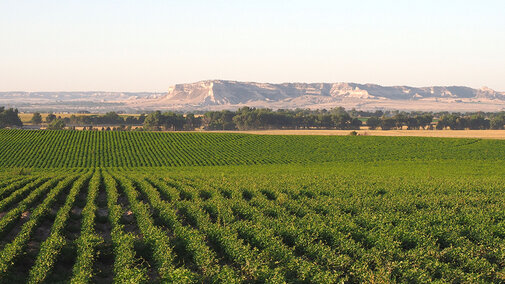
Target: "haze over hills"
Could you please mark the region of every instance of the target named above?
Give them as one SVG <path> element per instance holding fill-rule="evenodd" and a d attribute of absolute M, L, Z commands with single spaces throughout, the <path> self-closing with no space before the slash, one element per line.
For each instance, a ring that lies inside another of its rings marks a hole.
<path fill-rule="evenodd" d="M 49 111 L 58 112 L 68 112 L 85 111 L 96 112 L 119 111 L 129 111 L 136 112 L 139 110 L 128 108 L 129 102 L 140 99 L 155 99 L 166 95 L 166 93 L 138 92 L 110 92 L 96 91 L 74 92 L 31 92 L 13 91 L 11 92 L 0 92 L 0 106 L 16 107 L 23 111 L 40 111 L 45 112 Z"/>
<path fill-rule="evenodd" d="M 498 92 L 488 88 L 475 89 L 462 86 L 437 86 L 429 87 L 385 86 L 373 84 L 341 83 L 284 83 L 278 84 L 216 80 L 208 80 L 186 84 L 178 84 L 169 88 L 167 93 L 80 92 L 6 92 L 0 93 L 0 105 L 4 104 L 18 107 L 23 110 L 56 108 L 67 111 L 84 110 L 97 111 L 118 110 L 131 111 L 156 110 L 209 110 L 234 109 L 244 106 L 291 109 L 296 108 L 327 109 L 340 106 L 365 110 L 388 109 L 436 111 L 498 111 L 505 110 L 505 92 Z"/>
<path fill-rule="evenodd" d="M 182 109 L 222 109 L 246 106 L 277 108 L 305 108 L 318 109 L 342 106 L 347 108 L 366 109 L 437 110 L 471 111 L 476 110 L 490 110 L 495 111 L 505 109 L 505 93 L 492 90 L 488 88 L 475 89 L 467 87 L 456 86 L 448 87 L 429 87 L 419 88 L 404 86 L 397 86 L 387 87 L 374 84 L 339 83 L 287 83 L 277 84 L 215 80 L 210 80 L 187 84 L 180 84 L 170 87 L 166 96 L 152 100 L 139 100 L 131 102 L 144 107 L 164 107 Z"/>

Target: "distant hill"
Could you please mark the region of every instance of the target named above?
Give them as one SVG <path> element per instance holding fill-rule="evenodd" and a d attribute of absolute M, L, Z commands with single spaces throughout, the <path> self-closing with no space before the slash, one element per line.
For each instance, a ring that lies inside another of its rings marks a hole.
<path fill-rule="evenodd" d="M 185 84 L 178 84 L 170 88 L 165 96 L 151 100 L 137 100 L 131 102 L 139 107 L 151 108 L 156 106 L 160 108 L 191 109 L 218 109 L 237 108 L 243 106 L 265 107 L 277 109 L 282 108 L 308 108 L 317 109 L 341 106 L 348 108 L 368 109 L 443 110 L 468 111 L 472 110 L 494 111 L 503 110 L 505 106 L 505 93 L 492 90 L 488 88 L 475 89 L 462 86 L 454 86 L 446 87 L 440 86 L 418 88 L 405 86 L 382 86 L 374 84 L 339 83 L 288 83 L 276 84 L 214 80 Z"/>
<path fill-rule="evenodd" d="M 129 102 L 141 99 L 146 100 L 152 100 L 166 95 L 166 93 L 136 92 L 109 92 L 97 91 L 75 92 L 28 92 L 15 91 L 11 92 L 0 92 L 0 106 L 16 107 L 23 111 L 42 111 L 65 112 L 72 112 L 85 110 L 92 112 L 123 111 L 136 111 L 136 109 L 130 109 L 128 106 Z"/>
<path fill-rule="evenodd" d="M 194 83 L 180 84 L 170 87 L 166 93 L 129 92 L 0 92 L 0 105 L 18 107 L 23 110 L 53 110 L 68 111 L 85 110 L 102 112 L 113 110 L 133 111 L 152 110 L 208 110 L 235 109 L 243 106 L 262 107 L 277 109 L 282 108 L 288 109 L 296 108 L 327 109 L 340 106 L 365 110 L 388 109 L 436 111 L 498 111 L 505 110 L 505 92 L 498 92 L 488 88 L 475 89 L 462 86 L 436 86 L 430 87 L 384 86 L 373 84 L 341 83 L 286 83 L 278 84 L 216 80 L 208 80 Z"/>

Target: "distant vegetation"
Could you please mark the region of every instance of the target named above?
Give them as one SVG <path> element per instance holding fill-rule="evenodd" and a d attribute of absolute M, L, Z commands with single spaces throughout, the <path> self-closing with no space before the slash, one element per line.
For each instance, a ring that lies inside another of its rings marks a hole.
<path fill-rule="evenodd" d="M 191 131 L 196 129 L 215 130 L 255 130 L 278 129 L 320 129 L 359 130 L 363 125 L 371 129 L 393 130 L 404 129 L 412 130 L 423 129 L 428 130 L 439 129 L 462 130 L 505 129 L 505 112 L 493 113 L 476 112 L 478 113 L 421 112 L 377 111 L 373 112 L 350 110 L 339 108 L 328 110 L 310 110 L 306 109 L 284 110 L 259 109 L 247 107 L 243 107 L 235 111 L 211 111 L 201 114 L 166 112 L 156 111 L 148 114 L 134 115 L 121 115 L 113 111 L 102 115 L 72 115 L 63 117 L 50 113 L 43 119 L 40 113 L 34 113 L 29 122 L 36 126 L 44 126 L 48 129 L 74 129 L 78 127 L 87 130 L 138 130 L 161 131 Z M 14 128 L 23 126 L 16 109 L 10 109 L 0 108 L 0 128 Z"/>
<path fill-rule="evenodd" d="M 478 113 L 470 114 L 450 113 L 412 112 L 384 111 L 369 112 L 352 110 L 348 111 L 342 108 L 337 108 L 329 110 L 308 110 L 304 109 L 288 110 L 275 110 L 244 107 L 236 111 L 223 110 L 206 112 L 200 117 L 190 114 L 185 116 L 181 114 L 155 112 L 148 115 L 143 126 L 150 130 L 188 130 L 200 127 L 209 130 L 246 130 L 269 129 L 324 129 L 359 130 L 362 125 L 366 125 L 371 129 L 379 129 L 386 130 L 406 128 L 410 130 L 417 129 L 504 129 L 505 121 L 505 113 Z"/>
<path fill-rule="evenodd" d="M 79 116 L 73 115 L 69 118 L 64 122 L 71 125 L 142 125 L 145 119 L 145 115 L 135 116 L 127 116 L 125 117 L 121 116 L 115 112 L 109 112 L 104 115 L 81 115 Z"/>
<path fill-rule="evenodd" d="M 18 111 L 19 110 L 10 108 L 11 109 L 5 109 L 4 107 L 0 107 L 0 128 L 13 127 L 19 127 L 23 125 L 18 115 Z"/>

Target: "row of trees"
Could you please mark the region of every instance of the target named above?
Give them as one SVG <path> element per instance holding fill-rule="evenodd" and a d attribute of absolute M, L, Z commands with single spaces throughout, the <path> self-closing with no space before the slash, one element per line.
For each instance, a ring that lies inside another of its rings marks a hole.
<path fill-rule="evenodd" d="M 47 129 L 62 129 L 69 125 L 73 128 L 76 126 L 84 126 L 84 128 L 88 127 L 104 125 L 121 125 L 117 128 L 121 130 L 131 129 L 131 126 L 141 126 L 144 122 L 146 117 L 143 113 L 139 116 L 121 116 L 115 112 L 109 112 L 104 115 L 73 115 L 63 118 L 52 113 L 48 114 L 44 120 L 39 112 L 35 112 L 31 118 L 30 122 L 36 125 L 39 125 L 45 122 L 47 125 Z M 128 128 L 124 125 L 130 126 L 130 128 Z"/>
<path fill-rule="evenodd" d="M 439 117 L 437 122 L 433 123 L 434 116 L 428 113 L 422 114 L 417 114 L 399 113 L 390 117 L 386 116 L 379 117 L 375 116 L 369 117 L 365 124 L 372 130 L 380 127 L 382 130 L 401 129 L 405 127 L 408 129 L 436 129 L 440 130 L 444 129 L 459 130 L 469 129 L 472 130 L 497 129 L 505 129 L 505 113 L 501 112 L 499 113 L 494 113 L 487 117 L 482 114 L 465 115 L 453 113 L 444 114 Z"/>
<path fill-rule="evenodd" d="M 191 113 L 185 115 L 178 113 L 157 111 L 147 115 L 122 117 L 113 112 L 100 116 L 73 116 L 63 119 L 64 123 L 72 125 L 143 125 L 144 129 L 151 130 L 193 130 L 197 128 L 203 128 L 209 130 L 241 130 L 264 129 L 331 129 L 354 130 L 360 129 L 362 121 L 352 114 L 358 114 L 356 110 L 347 111 L 341 107 L 330 110 L 309 110 L 305 109 L 287 110 L 256 109 L 254 108 L 244 107 L 236 111 L 223 110 L 206 112 L 203 116 L 196 116 Z M 434 123 L 434 114 L 427 112 L 386 112 L 378 111 L 366 120 L 366 125 L 371 129 L 389 130 L 394 129 L 451 129 L 455 130 L 466 129 L 505 129 L 505 112 L 486 114 L 478 113 L 470 115 L 455 113 L 439 113 L 438 123 Z M 126 128 L 121 126 L 120 131 Z M 379 118 L 378 114 L 383 114 Z"/>
<path fill-rule="evenodd" d="M 143 125 L 145 129 L 158 131 L 161 130 L 169 130 L 173 131 L 186 130 L 193 130 L 201 126 L 201 118 L 197 117 L 193 114 L 189 114 L 185 115 L 179 114 L 172 112 L 168 112 L 162 113 L 159 111 L 151 113 L 146 117 Z"/>
<path fill-rule="evenodd" d="M 146 117 L 143 113 L 139 116 L 128 116 L 124 117 L 119 115 L 115 112 L 109 112 L 104 115 L 72 115 L 69 117 L 62 118 L 52 113 L 48 114 L 45 119 L 45 123 L 49 124 L 58 119 L 62 120 L 65 124 L 77 126 L 85 126 L 108 125 L 142 125 L 144 122 Z M 36 111 L 32 116 L 31 123 L 38 125 L 44 123 L 41 114 Z"/>
<path fill-rule="evenodd" d="M 343 107 L 329 110 L 310 110 L 306 109 L 284 110 L 259 109 L 247 107 L 243 107 L 235 111 L 209 111 L 198 117 L 191 113 L 184 115 L 180 113 L 156 111 L 147 115 L 133 116 L 121 116 L 114 112 L 109 112 L 104 115 L 74 115 L 63 118 L 54 114 L 47 115 L 43 121 L 41 113 L 34 113 L 31 122 L 37 124 L 47 123 L 47 129 L 62 129 L 66 127 L 84 126 L 93 129 L 92 126 L 115 126 L 115 130 L 131 130 L 133 126 L 143 126 L 143 129 L 156 131 L 165 130 L 179 131 L 201 128 L 209 130 L 241 130 L 264 129 L 331 129 L 358 130 L 363 123 L 356 115 L 365 114 L 357 110 L 346 111 Z M 366 125 L 371 129 L 389 130 L 394 129 L 451 129 L 455 130 L 468 129 L 505 129 L 505 112 L 493 113 L 479 113 L 467 114 L 455 113 L 401 112 L 397 111 L 387 112 L 377 111 L 366 114 L 373 114 L 366 121 Z M 11 127 L 19 127 L 23 125 L 19 117 L 17 109 L 0 107 L 0 128 Z M 434 117 L 438 117 L 438 122 L 434 123 Z"/>
<path fill-rule="evenodd" d="M 439 129 L 448 129 L 457 130 L 470 129 L 474 130 L 485 129 L 491 129 L 491 120 L 481 115 L 463 116 L 452 114 L 447 114 L 449 115 L 444 115 L 439 118 L 436 128 Z M 497 124 L 495 119 L 493 117 L 493 129 L 503 129 L 503 123 L 500 125 Z"/>
<path fill-rule="evenodd" d="M 357 117 L 353 117 L 342 108 L 337 108 L 330 110 L 316 110 L 318 111 L 296 109 L 298 110 L 281 110 L 274 111 L 270 109 L 260 109 L 244 107 L 236 111 L 214 111 L 205 113 L 202 120 L 202 125 L 205 129 L 214 130 L 232 130 L 236 129 L 240 130 L 261 129 L 306 129 L 310 128 L 329 129 L 349 129 L 347 130 L 359 129 L 362 123 Z"/>
<path fill-rule="evenodd" d="M 358 118 L 352 116 L 342 108 L 337 108 L 329 111 L 323 110 L 319 111 L 303 110 L 280 110 L 274 111 L 270 109 L 260 109 L 244 107 L 236 111 L 222 110 L 224 111 L 210 111 L 198 117 L 193 114 L 188 114 L 184 115 L 171 112 L 167 112 L 163 113 L 159 111 L 151 113 L 146 117 L 143 125 L 145 129 L 152 130 L 193 130 L 197 128 L 203 128 L 209 130 L 238 130 L 265 129 L 306 129 L 310 128 L 333 129 L 349 129 L 347 130 L 359 129 L 362 123 Z"/>
<path fill-rule="evenodd" d="M 60 117 L 58 117 L 52 113 L 51 113 L 46 116 L 45 122 L 47 123 L 47 129 L 53 130 L 64 129 L 66 126 L 65 120 Z M 37 112 L 35 112 L 32 117 L 30 121 L 32 123 L 36 125 L 39 125 L 43 123 L 43 119 L 41 114 Z"/>
<path fill-rule="evenodd" d="M 493 129 L 505 129 L 505 112 L 499 112 L 501 113 L 496 113 L 491 116 L 490 121 L 490 128 Z"/>
<path fill-rule="evenodd" d="M 441 115 L 435 125 L 433 122 L 433 115 L 428 113 L 422 114 L 399 113 L 390 117 L 386 116 L 379 117 L 375 116 L 368 118 L 366 125 L 372 130 L 380 127 L 382 130 L 401 129 L 405 127 L 408 129 L 433 129 L 435 128 L 440 130 L 444 129 L 459 130 L 469 129 L 472 130 L 497 129 L 505 129 L 505 115 L 504 111 L 499 113 L 494 113 L 487 117 L 482 114 L 465 115 L 453 113 L 449 113 Z"/>
<path fill-rule="evenodd" d="M 401 129 L 405 126 L 410 130 L 415 129 L 433 129 L 431 124 L 433 120 L 433 115 L 430 114 L 414 115 L 406 113 L 399 113 L 391 117 L 383 116 L 381 117 L 373 116 L 367 119 L 366 125 L 372 130 L 377 129 L 379 126 L 382 130 Z"/>
<path fill-rule="evenodd" d="M 0 107 L 0 128 L 11 127 L 20 127 L 23 125 L 21 120 L 20 119 L 18 114 L 18 110 L 13 108 L 5 109 L 5 107 Z"/>

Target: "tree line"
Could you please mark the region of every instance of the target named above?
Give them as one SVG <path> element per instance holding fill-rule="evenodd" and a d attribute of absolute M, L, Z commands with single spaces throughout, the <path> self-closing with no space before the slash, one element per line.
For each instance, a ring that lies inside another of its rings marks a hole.
<path fill-rule="evenodd" d="M 243 107 L 235 111 L 223 110 L 225 111 L 213 111 L 205 113 L 202 120 L 202 125 L 205 129 L 214 130 L 234 130 L 271 129 L 334 129 L 357 130 L 362 125 L 362 121 L 356 117 L 352 117 L 344 108 L 337 108 L 330 110 L 309 110 L 305 109 L 287 110 L 282 109 L 274 111 L 270 109 L 259 109 L 247 107 Z"/>
<path fill-rule="evenodd" d="M 36 125 L 45 123 L 48 129 L 62 129 L 67 127 L 74 128 L 78 126 L 88 129 L 98 129 L 101 125 L 103 130 L 133 130 L 132 125 L 137 130 L 164 131 L 189 131 L 197 129 L 214 130 L 254 130 L 277 129 L 324 129 L 357 130 L 364 124 L 371 130 L 378 129 L 386 130 L 401 129 L 450 129 L 454 130 L 473 129 L 505 129 L 505 112 L 490 113 L 476 112 L 478 113 L 420 112 L 381 111 L 370 112 L 351 110 L 347 111 L 341 107 L 328 110 L 314 110 L 304 109 L 286 110 L 282 109 L 276 110 L 258 108 L 244 107 L 234 111 L 227 110 L 217 111 L 208 111 L 202 114 L 167 112 L 156 111 L 146 115 L 134 116 L 122 116 L 114 112 L 109 112 L 103 115 L 73 115 L 63 118 L 54 114 L 49 114 L 43 119 L 41 113 L 34 113 L 30 122 Z M 17 109 L 0 107 L 0 128 L 23 126 Z"/>
<path fill-rule="evenodd" d="M 10 109 L 5 109 L 5 107 L 0 107 L 0 128 L 13 127 L 20 127 L 23 125 L 21 120 L 19 117 L 18 113 L 19 113 L 17 109 L 9 108 Z"/>
<path fill-rule="evenodd" d="M 402 129 L 414 130 L 423 129 L 427 130 L 440 129 L 450 129 L 454 130 L 467 129 L 505 129 L 505 112 L 493 113 L 471 113 L 467 114 L 443 112 L 439 113 L 425 112 L 410 112 L 388 111 L 364 112 L 353 110 L 347 111 L 341 107 L 328 110 L 312 110 L 304 109 L 286 110 L 282 109 L 276 110 L 257 108 L 244 107 L 234 111 L 227 110 L 217 111 L 210 111 L 198 116 L 192 113 L 186 114 L 156 111 L 147 115 L 142 126 L 148 130 L 193 130 L 199 128 L 207 130 L 254 130 L 277 129 L 324 129 L 359 130 L 362 125 L 366 125 L 370 130 L 379 129 L 385 130 Z"/>
<path fill-rule="evenodd" d="M 66 125 L 83 126 L 110 125 L 143 125 L 145 118 L 145 114 L 141 114 L 140 116 L 121 116 L 115 112 L 108 112 L 103 115 L 72 115 L 69 117 L 65 117 L 63 118 L 52 113 L 48 114 L 45 119 L 45 123 L 49 124 L 56 120 L 62 120 Z M 39 124 L 43 123 L 43 120 L 41 114 L 36 112 L 33 115 L 31 122 L 35 124 Z"/>
<path fill-rule="evenodd" d="M 392 116 L 381 116 L 383 117 L 373 116 L 369 117 L 366 122 L 366 125 L 372 130 L 378 129 L 379 127 L 383 130 L 402 129 L 406 126 L 408 130 L 433 129 L 432 123 L 433 121 L 433 114 L 417 114 L 399 113 Z"/>
<path fill-rule="evenodd" d="M 162 113 L 158 111 L 147 115 L 144 125 L 147 130 L 191 130 L 197 128 L 202 128 L 208 130 L 253 130 L 276 129 L 322 129 L 359 130 L 362 125 L 366 125 L 371 130 L 378 129 L 387 130 L 400 129 L 417 130 L 450 129 L 454 130 L 467 129 L 505 129 L 505 112 L 493 113 L 447 113 L 386 111 L 366 112 L 353 110 L 347 111 L 341 107 L 328 110 L 310 110 L 306 109 L 284 110 L 259 109 L 247 107 L 243 107 L 235 111 L 226 110 L 220 111 L 209 111 L 198 117 L 193 114 L 182 115 L 171 112 Z M 368 117 L 361 116 L 366 114 Z"/>

